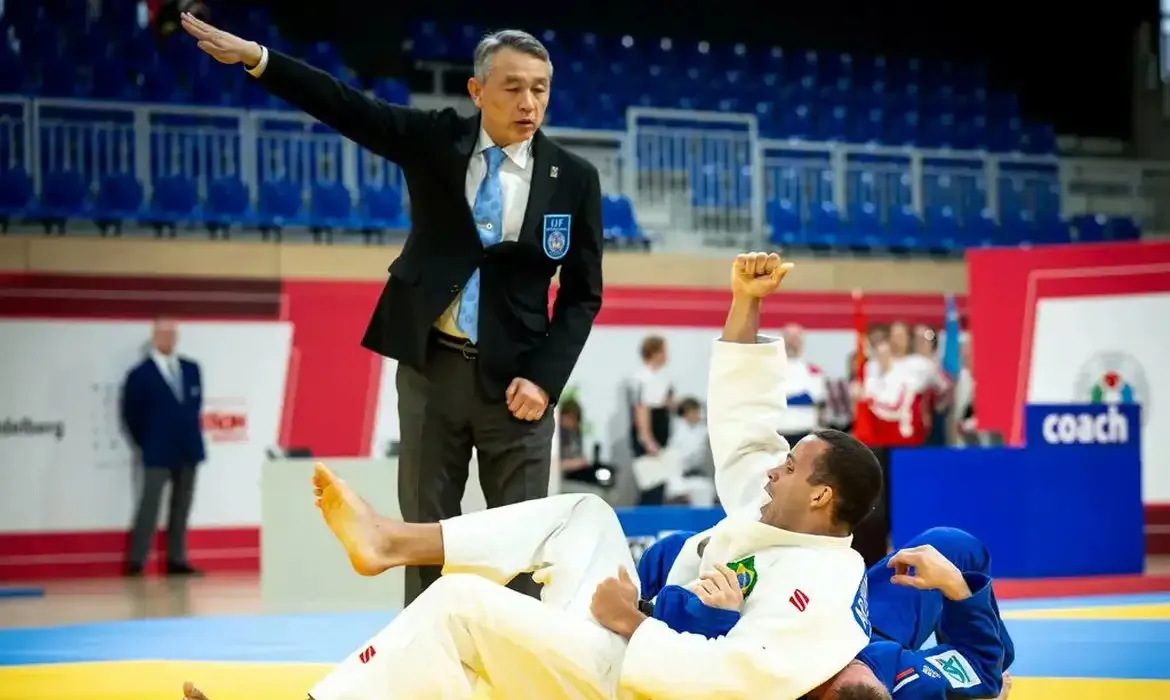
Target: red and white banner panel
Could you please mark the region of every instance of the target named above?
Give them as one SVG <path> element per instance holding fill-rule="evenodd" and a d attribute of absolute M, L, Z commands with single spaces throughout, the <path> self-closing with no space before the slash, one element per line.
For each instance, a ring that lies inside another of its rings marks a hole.
<path fill-rule="evenodd" d="M 164 315 L 179 320 L 179 351 L 202 364 L 209 460 L 200 467 L 190 540 L 193 564 L 204 569 L 253 571 L 258 568 L 259 470 L 269 447 L 305 447 L 321 457 L 382 455 L 388 443 L 398 439 L 393 363 L 362 349 L 358 343 L 382 285 L 376 282 L 256 281 L 194 278 L 130 278 L 0 275 L 0 461 L 10 472 L 14 487 L 0 491 L 0 581 L 66 576 L 115 575 L 120 569 L 136 497 L 136 469 L 118 421 L 118 391 L 126 373 L 147 348 L 151 319 Z M 639 342 L 650 333 L 667 339 L 670 371 L 678 395 L 704 398 L 710 341 L 724 320 L 729 296 L 720 290 L 609 288 L 602 313 L 570 383 L 587 412 L 592 441 L 600 442 L 607 458 L 625 445 L 629 416 L 622 387 L 639 366 Z M 845 293 L 791 293 L 765 306 L 765 327 L 777 329 L 791 321 L 806 326 L 806 356 L 832 377 L 841 377 L 854 342 L 852 299 Z M 944 308 L 941 295 L 875 295 L 866 302 L 870 322 L 908 321 L 941 325 Z"/>

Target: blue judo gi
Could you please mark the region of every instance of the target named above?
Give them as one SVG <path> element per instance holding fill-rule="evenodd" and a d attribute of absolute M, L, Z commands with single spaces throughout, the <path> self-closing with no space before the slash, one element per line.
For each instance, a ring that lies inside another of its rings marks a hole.
<path fill-rule="evenodd" d="M 985 546 L 969 533 L 953 528 L 931 528 L 906 544 L 905 548 L 930 544 L 961 570 L 973 596 L 963 601 L 949 601 L 938 591 L 924 591 L 890 583 L 889 556 L 866 572 L 873 640 L 858 656 L 899 700 L 943 700 L 954 697 L 998 697 L 1002 687 L 1002 674 L 1014 661 L 1014 647 L 1000 616 L 989 576 L 990 558 Z M 665 585 L 669 571 L 683 546 L 696 533 L 679 531 L 661 539 L 644 553 L 638 565 L 643 600 L 654 601 L 652 615 L 677 631 L 716 637 L 726 634 L 739 619 L 739 612 L 711 608 L 703 604 L 696 595 L 680 586 Z M 938 644 L 926 649 L 921 648 L 933 634 Z"/>

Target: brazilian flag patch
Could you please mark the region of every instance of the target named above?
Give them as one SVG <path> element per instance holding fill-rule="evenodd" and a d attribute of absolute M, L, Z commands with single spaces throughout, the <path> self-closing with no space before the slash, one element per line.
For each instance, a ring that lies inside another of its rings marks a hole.
<path fill-rule="evenodd" d="M 739 585 L 744 598 L 745 599 L 750 595 L 756 585 L 758 578 L 754 555 L 728 563 L 727 567 L 736 574 Z"/>

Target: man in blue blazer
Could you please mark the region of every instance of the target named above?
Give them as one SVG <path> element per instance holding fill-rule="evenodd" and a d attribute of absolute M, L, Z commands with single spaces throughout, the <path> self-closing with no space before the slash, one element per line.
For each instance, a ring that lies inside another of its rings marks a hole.
<path fill-rule="evenodd" d="M 155 534 L 164 486 L 171 484 L 167 531 L 167 573 L 171 575 L 188 575 L 200 573 L 189 565 L 186 547 L 187 526 L 193 499 L 197 466 L 206 458 L 201 426 L 202 388 L 198 363 L 175 354 L 177 335 L 175 324 L 168 320 L 157 320 L 153 328 L 153 347 L 149 355 L 134 367 L 127 376 L 122 393 L 122 418 L 135 447 L 139 450 L 143 467 L 142 490 L 132 529 L 127 575 L 141 575 Z"/>

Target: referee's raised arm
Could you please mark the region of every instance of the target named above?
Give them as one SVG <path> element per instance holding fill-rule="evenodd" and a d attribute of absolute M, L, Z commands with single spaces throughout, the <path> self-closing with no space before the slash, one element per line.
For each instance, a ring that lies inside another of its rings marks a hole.
<path fill-rule="evenodd" d="M 371 151 L 402 166 L 423 158 L 427 145 L 435 143 L 435 128 L 441 113 L 394 105 L 367 95 L 323 71 L 276 51 L 216 28 L 187 12 L 180 17 L 184 30 L 197 40 L 198 47 L 217 61 L 230 65 L 239 64 L 269 92 L 334 129 L 343 136 Z"/>

